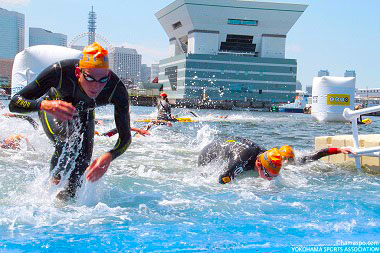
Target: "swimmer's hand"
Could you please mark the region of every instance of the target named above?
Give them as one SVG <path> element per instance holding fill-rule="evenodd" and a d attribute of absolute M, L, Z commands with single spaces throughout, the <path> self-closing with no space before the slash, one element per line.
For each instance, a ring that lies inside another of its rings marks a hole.
<path fill-rule="evenodd" d="M 343 148 L 338 148 L 338 151 L 342 152 L 340 153 L 349 154 L 354 154 L 355 156 L 356 152 L 353 151 L 351 147 L 341 147 Z"/>
<path fill-rule="evenodd" d="M 132 131 L 134 131 L 139 134 L 143 136 L 150 135 L 149 131 L 144 129 L 135 128 L 131 128 Z"/>
<path fill-rule="evenodd" d="M 108 168 L 112 160 L 112 156 L 111 153 L 107 152 L 92 162 L 90 166 L 86 169 L 87 175 L 86 174 L 86 179 L 91 182 L 94 182 L 98 180 L 104 175 Z"/>
<path fill-rule="evenodd" d="M 49 113 L 58 119 L 63 121 L 67 120 L 71 120 L 76 113 L 75 107 L 70 103 L 60 100 L 43 100 L 41 104 L 41 105 L 40 109 L 45 111 Z"/>

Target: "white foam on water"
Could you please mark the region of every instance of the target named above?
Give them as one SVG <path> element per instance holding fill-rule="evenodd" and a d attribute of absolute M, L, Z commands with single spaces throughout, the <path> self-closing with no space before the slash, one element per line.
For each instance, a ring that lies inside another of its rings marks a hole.
<path fill-rule="evenodd" d="M 63 229 L 69 235 L 99 231 L 102 236 L 114 236 L 111 231 L 118 230 L 145 245 L 183 242 L 188 243 L 190 252 L 196 248 L 210 251 L 213 247 L 221 249 L 240 249 L 254 245 L 275 245 L 261 239 L 263 235 L 276 236 L 280 244 L 301 240 L 303 235 L 313 234 L 330 236 L 342 234 L 359 238 L 358 231 L 369 230 L 373 232 L 380 223 L 380 218 L 365 207 L 377 208 L 377 192 L 380 181 L 377 177 L 359 174 L 354 170 L 317 162 L 306 165 L 287 166 L 276 180 L 268 181 L 257 178 L 249 171 L 229 184 L 222 185 L 217 181 L 225 163 L 218 163 L 197 167 L 197 157 L 201 149 L 220 134 L 244 136 L 256 142 L 270 146 L 281 146 L 280 137 L 285 138 L 284 130 L 293 133 L 291 129 L 281 128 L 293 117 L 249 112 L 226 112 L 230 121 L 211 122 L 188 123 L 184 124 L 174 123 L 173 127 L 157 126 L 151 130 L 151 136 L 135 138 L 127 151 L 113 162 L 103 178 L 95 183 L 84 182 L 78 192 L 76 201 L 63 203 L 54 199 L 61 187 L 49 186 L 49 168 L 53 147 L 41 129 L 34 131 L 27 122 L 18 122 L 8 119 L 0 127 L 5 136 L 9 132 L 9 125 L 16 126 L 12 131 L 31 133 L 27 136 L 37 150 L 0 150 L 0 231 L 11 232 L 20 239 L 20 232 L 38 238 L 28 227 L 39 228 L 34 231 L 53 231 Z M 296 130 L 305 137 L 300 138 L 295 132 L 290 137 L 294 142 L 297 156 L 313 149 L 303 141 L 312 138 L 310 127 L 317 131 L 326 132 L 324 126 L 308 123 L 306 131 Z M 96 136 L 93 160 L 113 148 L 119 136 L 110 137 Z M 105 125 L 95 127 L 105 132 L 114 127 L 112 108 L 97 112 L 97 118 L 106 119 Z M 143 118 L 154 117 L 155 108 L 132 108 L 132 118 Z M 182 240 L 171 237 L 170 242 L 165 233 L 172 234 L 174 230 Z M 195 111 L 206 119 L 209 112 Z M 211 112 L 214 118 L 222 113 Z M 366 193 L 373 199 L 363 198 Z M 213 238 L 213 243 L 209 243 L 209 238 Z M 135 124 L 140 127 L 145 124 Z M 312 240 L 307 237 L 306 242 Z M 183 109 L 174 109 L 179 112 Z"/>

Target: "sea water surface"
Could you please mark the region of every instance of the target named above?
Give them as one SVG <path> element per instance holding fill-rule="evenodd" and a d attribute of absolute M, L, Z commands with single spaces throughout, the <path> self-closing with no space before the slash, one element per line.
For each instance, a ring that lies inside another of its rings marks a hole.
<path fill-rule="evenodd" d="M 28 122 L 17 119 L 0 118 L 0 137 L 4 138 L 13 133 L 21 133 L 27 136 L 33 148 L 23 145 L 21 150 L 0 150 L 0 252 L 270 252 L 299 252 L 307 246 L 316 245 L 339 245 L 346 242 L 380 242 L 380 177 L 359 172 L 353 167 L 331 165 L 319 161 L 300 166 L 288 166 L 276 180 L 270 181 L 252 177 L 253 173 L 249 172 L 231 183 L 224 185 L 218 184 L 218 176 L 224 164 L 214 164 L 204 167 L 197 167 L 197 156 L 201 149 L 219 135 L 233 135 L 247 138 L 267 148 L 276 147 L 286 144 L 294 146 L 297 155 L 314 151 L 314 136 L 351 134 L 351 125 L 346 123 L 317 123 L 310 115 L 243 111 L 191 110 L 199 114 L 198 123 L 174 123 L 173 127 L 159 126 L 151 129 L 151 136 L 135 138 L 127 151 L 113 162 L 104 177 L 96 183 L 84 183 L 78 194 L 78 200 L 64 204 L 54 199 L 59 189 L 49 186 L 49 163 L 54 149 L 41 128 L 35 132 Z M 96 131 L 103 132 L 114 127 L 113 107 L 104 107 L 97 110 L 96 117 L 104 122 Z M 110 150 L 116 144 L 117 136 L 109 138 L 96 136 L 93 159 Z M 133 123 L 136 119 L 154 117 L 156 112 L 153 107 L 131 107 L 131 124 L 138 128 L 147 123 Z M 360 133 L 380 133 L 380 119 L 373 117 L 374 122 L 367 126 L 360 126 Z M 184 117 L 191 116 L 188 109 L 173 108 L 174 114 Z M 227 115 L 228 119 L 219 119 L 220 115 Z"/>

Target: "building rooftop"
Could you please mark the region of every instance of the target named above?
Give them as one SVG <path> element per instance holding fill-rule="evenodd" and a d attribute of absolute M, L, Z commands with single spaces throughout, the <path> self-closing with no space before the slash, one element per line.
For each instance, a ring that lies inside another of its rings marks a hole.
<path fill-rule="evenodd" d="M 222 30 L 222 24 L 225 28 L 227 18 L 241 18 L 249 20 L 258 20 L 260 25 L 256 27 L 265 30 L 269 33 L 274 33 L 270 31 L 276 31 L 276 34 L 286 34 L 305 10 L 308 5 L 281 3 L 264 2 L 241 0 L 176 0 L 155 14 L 156 17 L 164 27 L 165 31 L 169 34 L 173 32 L 173 28 L 171 25 L 180 20 L 183 20 L 185 24 L 182 24 L 182 28 L 173 34 L 181 33 L 181 30 L 189 31 L 194 29 L 198 29 L 218 31 Z"/>
<path fill-rule="evenodd" d="M 285 58 L 285 42 L 287 34 L 292 27 L 307 8 L 307 5 L 297 4 L 263 2 L 242 0 L 176 0 L 155 14 L 156 17 L 169 37 L 171 45 L 170 51 L 172 56 L 184 53 L 217 54 L 218 53 L 248 53 L 256 57 L 262 57 Z"/>

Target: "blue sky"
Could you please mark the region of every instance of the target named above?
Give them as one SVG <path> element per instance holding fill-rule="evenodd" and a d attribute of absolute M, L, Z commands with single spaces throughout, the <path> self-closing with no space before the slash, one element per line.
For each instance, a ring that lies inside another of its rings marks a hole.
<path fill-rule="evenodd" d="M 310 5 L 288 34 L 287 41 L 286 57 L 297 59 L 298 63 L 298 79 L 305 85 L 311 85 L 313 77 L 322 69 L 328 69 L 331 75 L 342 76 L 346 70 L 355 70 L 357 74 L 357 88 L 376 87 L 380 88 L 380 79 L 378 74 L 380 70 L 380 10 L 380 0 L 281 0 L 276 2 L 298 3 Z M 38 27 L 61 33 L 67 34 L 69 43 L 75 36 L 87 31 L 87 16 L 92 4 L 97 15 L 97 32 L 103 35 L 114 46 L 122 45 L 135 48 L 143 55 L 143 62 L 148 64 L 155 63 L 167 56 L 168 38 L 153 14 L 169 4 L 174 0 L 139 0 L 135 1 L 121 0 L 66 0 L 58 1 L 36 0 L 0 0 L 0 7 L 24 13 L 26 17 L 26 27 Z M 275 2 L 269 0 L 265 2 Z"/>

